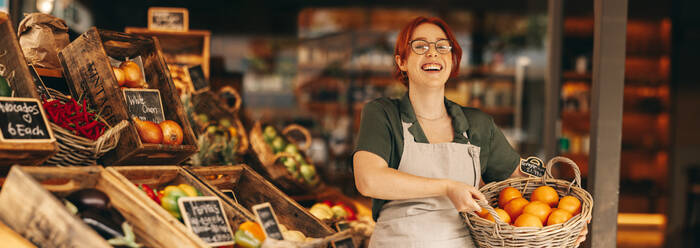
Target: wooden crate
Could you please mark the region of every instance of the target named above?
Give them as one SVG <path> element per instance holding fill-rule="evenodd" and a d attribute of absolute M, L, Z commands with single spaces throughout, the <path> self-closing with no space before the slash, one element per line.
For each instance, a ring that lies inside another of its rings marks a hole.
<path fill-rule="evenodd" d="M 143 192 L 134 185 L 137 184 L 145 184 L 154 189 L 161 189 L 168 185 L 178 185 L 182 183 L 189 184 L 195 188 L 205 196 L 217 196 L 217 193 L 203 183 L 181 167 L 175 166 L 114 166 L 107 167 L 107 171 L 112 173 L 132 191 L 134 195 L 138 195 L 141 199 L 148 199 L 147 205 L 153 208 L 157 208 L 157 212 L 160 217 L 168 220 L 182 230 L 190 232 L 185 225 L 172 216 L 164 209 L 152 200 Z M 255 217 L 248 211 L 239 205 L 226 204 L 222 204 L 231 226 L 234 232 L 240 224 L 246 221 L 255 221 Z"/>
<path fill-rule="evenodd" d="M 2 240 L 4 245 L 8 247 L 19 248 L 36 248 L 36 246 L 31 243 L 15 232 L 2 222 L 0 220 L 0 240 Z"/>
<path fill-rule="evenodd" d="M 277 214 L 280 223 L 292 230 L 298 230 L 310 237 L 321 238 L 335 234 L 334 230 L 312 215 L 305 209 L 245 164 L 230 166 L 190 167 L 186 169 L 206 183 L 215 193 L 229 204 L 235 204 L 236 202 L 221 192 L 220 190 L 233 190 L 237 203 L 244 207 L 248 210 L 252 212 L 252 206 L 265 202 L 269 202 Z"/>
<path fill-rule="evenodd" d="M 190 30 L 186 32 L 170 31 L 162 31 L 150 30 L 146 28 L 132 27 L 126 27 L 124 32 L 143 35 L 157 37 L 165 59 L 168 64 L 174 64 L 190 66 L 201 65 L 206 78 L 209 78 L 210 72 L 210 54 L 211 32 L 207 30 Z"/>
<path fill-rule="evenodd" d="M 150 88 L 160 90 L 165 115 L 165 119 L 174 121 L 182 126 L 184 134 L 183 144 L 178 146 L 157 144 L 146 144 L 142 143 L 135 127 L 131 125 L 123 132 L 118 146 L 104 156 L 104 164 L 109 165 L 117 164 L 121 165 L 142 164 L 176 164 L 181 162 L 197 151 L 196 139 L 171 78 L 169 71 L 161 55 L 160 48 L 156 39 L 145 36 L 97 29 L 93 27 L 62 50 L 59 55 L 69 87 L 74 97 L 79 96 L 86 93 L 91 105 L 98 109 L 110 125 L 115 125 L 122 120 L 130 119 L 123 96 L 111 67 L 108 56 L 119 59 L 142 56 L 146 80 Z"/>
<path fill-rule="evenodd" d="M 0 12 L 0 69 L 4 69 L 4 75 L 11 87 L 14 91 L 16 97 L 39 98 L 25 59 L 17 39 L 16 33 L 10 20 L 7 14 Z M 8 143 L 0 142 L 0 166 L 5 166 L 15 164 L 37 165 L 43 163 L 57 151 L 57 145 L 55 141 L 46 143 L 26 142 L 18 142 Z"/>
<path fill-rule="evenodd" d="M 61 200 L 53 195 L 62 197 L 77 189 L 88 188 L 96 188 L 108 195 L 112 206 L 123 215 L 128 222 L 133 226 L 138 242 L 149 247 L 207 247 L 199 238 L 188 232 L 184 232 L 156 213 L 156 207 L 144 203 L 152 203 L 152 200 L 140 198 L 130 190 L 111 173 L 98 166 L 82 167 L 27 167 L 13 166 L 0 194 L 0 219 L 13 229 L 34 243 L 42 247 L 111 247 L 103 238 L 65 208 Z"/>

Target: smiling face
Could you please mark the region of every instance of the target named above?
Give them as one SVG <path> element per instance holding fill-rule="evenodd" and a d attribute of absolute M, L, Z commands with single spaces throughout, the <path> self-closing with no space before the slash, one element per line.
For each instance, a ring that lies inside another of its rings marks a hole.
<path fill-rule="evenodd" d="M 447 39 L 446 35 L 440 27 L 431 23 L 423 23 L 416 27 L 410 39 L 411 41 L 418 40 L 424 40 L 430 42 L 429 49 L 426 53 L 419 55 L 412 51 L 409 52 L 406 60 L 402 60 L 397 54 L 396 60 L 400 70 L 406 72 L 408 76 L 410 84 L 416 84 L 431 87 L 443 87 L 449 77 L 452 70 L 452 53 L 449 52 L 444 54 L 438 52 L 433 42 L 441 40 Z"/>

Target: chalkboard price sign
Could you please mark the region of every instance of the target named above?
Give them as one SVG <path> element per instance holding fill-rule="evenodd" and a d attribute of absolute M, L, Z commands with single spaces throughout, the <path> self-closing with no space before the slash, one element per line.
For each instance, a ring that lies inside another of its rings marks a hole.
<path fill-rule="evenodd" d="M 38 74 L 38 73 L 35 68 L 32 64 L 28 65 L 30 73 L 33 79 L 33 82 L 36 87 L 37 92 L 41 99 L 51 99 L 53 98 L 47 90 L 45 85 Z"/>
<path fill-rule="evenodd" d="M 123 89 L 124 96 L 129 114 L 133 117 L 137 117 L 143 121 L 151 121 L 157 124 L 165 120 L 160 91 L 153 89 Z"/>
<path fill-rule="evenodd" d="M 355 246 L 351 237 L 347 237 L 347 238 L 340 239 L 332 242 L 332 247 L 335 248 L 355 248 Z"/>
<path fill-rule="evenodd" d="M 217 197 L 209 196 L 201 196 L 197 197 L 180 197 L 178 200 L 180 211 L 186 226 L 204 241 L 213 247 L 217 246 L 232 245 L 235 241 L 227 218 L 220 201 Z"/>
<path fill-rule="evenodd" d="M 37 99 L 29 98 L 16 98 L 0 97 L 0 140 L 4 142 L 52 142 L 54 139 L 48 123 L 45 117 L 44 111 L 41 105 Z"/>
<path fill-rule="evenodd" d="M 261 226 L 267 237 L 278 240 L 283 240 L 283 236 L 279 227 L 279 223 L 275 214 L 269 202 L 264 203 L 256 205 L 252 207 L 253 211 L 255 214 L 258 222 Z"/>
<path fill-rule="evenodd" d="M 203 70 L 201 65 L 196 65 L 198 66 L 189 67 L 188 70 L 190 77 L 191 80 L 193 85 L 194 91 L 198 93 L 209 89 L 209 81 L 205 78 Z"/>
<path fill-rule="evenodd" d="M 543 166 L 544 164 L 542 160 L 536 157 L 529 157 L 526 159 L 521 159 L 519 169 L 520 167 L 521 173 L 522 172 L 528 175 L 536 177 L 540 177 L 544 176 L 545 172 L 545 167 Z"/>

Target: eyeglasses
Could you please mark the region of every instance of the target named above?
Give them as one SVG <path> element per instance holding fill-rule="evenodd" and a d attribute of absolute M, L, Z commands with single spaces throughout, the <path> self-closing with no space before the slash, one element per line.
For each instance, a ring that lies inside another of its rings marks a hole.
<path fill-rule="evenodd" d="M 409 42 L 412 49 L 417 55 L 422 55 L 429 51 L 430 47 L 430 43 L 434 45 L 437 52 L 441 54 L 446 54 L 451 52 L 452 47 L 449 40 L 445 39 L 442 39 L 435 42 L 430 42 L 423 40 L 413 40 Z"/>

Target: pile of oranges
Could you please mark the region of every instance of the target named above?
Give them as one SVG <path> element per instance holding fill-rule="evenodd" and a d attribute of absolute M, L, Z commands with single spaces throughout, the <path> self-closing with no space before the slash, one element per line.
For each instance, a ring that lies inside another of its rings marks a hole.
<path fill-rule="evenodd" d="M 541 227 L 563 223 L 581 212 L 581 201 L 577 198 L 573 196 L 565 196 L 560 198 L 558 194 L 554 188 L 545 185 L 537 188 L 532 192 L 530 201 L 524 198 L 520 191 L 512 187 L 507 187 L 499 192 L 498 207 L 494 209 L 503 222 L 519 227 Z M 481 217 L 491 221 L 495 223 L 494 217 L 483 208 L 480 212 L 476 213 Z"/>

